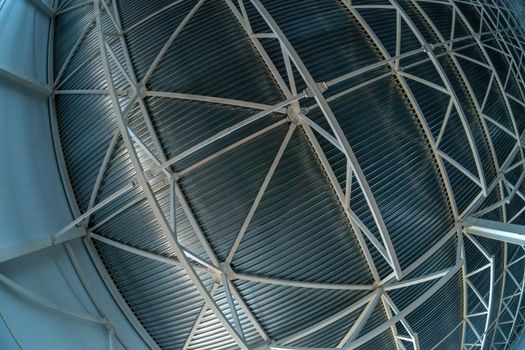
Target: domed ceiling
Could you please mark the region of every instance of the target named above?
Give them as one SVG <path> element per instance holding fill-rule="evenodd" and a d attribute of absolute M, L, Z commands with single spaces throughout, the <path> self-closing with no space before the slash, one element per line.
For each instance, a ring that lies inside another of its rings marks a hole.
<path fill-rule="evenodd" d="M 469 233 L 467 227 L 477 220 L 525 225 L 524 144 L 525 119 L 524 40 L 517 4 L 495 1 L 393 0 L 155 0 L 63 0 L 59 6 L 55 23 L 53 112 L 57 139 L 57 156 L 63 165 L 63 177 L 78 224 L 84 226 L 113 284 L 160 349 L 504 349 L 518 338 L 523 328 L 524 248 Z"/>

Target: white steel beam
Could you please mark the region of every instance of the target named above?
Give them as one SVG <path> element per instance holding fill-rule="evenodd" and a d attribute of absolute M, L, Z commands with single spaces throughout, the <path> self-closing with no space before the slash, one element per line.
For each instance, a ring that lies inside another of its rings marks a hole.
<path fill-rule="evenodd" d="M 493 77 L 495 80 L 500 90 L 502 97 L 511 119 L 514 134 L 518 141 L 519 142 L 520 137 L 517 125 L 515 116 L 506 94 L 505 87 L 500 78 L 498 72 L 495 67 L 483 44 L 481 42 L 480 38 L 477 34 L 474 38 L 478 45 L 478 47 L 482 53 L 488 64 L 488 65 L 493 73 Z M 475 30 L 473 29 L 461 10 L 453 1 L 450 1 L 451 6 L 452 6 L 457 14 L 462 20 L 471 34 L 475 34 Z M 524 154 L 520 147 L 521 156 L 523 160 Z"/>
<path fill-rule="evenodd" d="M 26 241 L 20 243 L 2 247 L 0 247 L 0 263 L 20 257 L 50 247 L 58 245 L 77 238 L 82 237 L 86 234 L 85 229 L 78 227 L 74 227 L 57 237 L 53 235 L 44 236 L 44 237 Z"/>
<path fill-rule="evenodd" d="M 64 246 L 69 257 L 72 265 L 76 272 L 80 281 L 87 292 L 88 296 L 92 302 L 98 312 L 102 318 L 108 320 L 107 325 L 110 331 L 113 331 L 113 336 L 123 345 L 125 349 L 131 349 L 128 340 L 117 332 L 111 322 L 111 314 L 109 318 L 93 290 L 93 288 L 86 275 L 83 271 L 80 263 L 78 260 L 74 250 L 69 242 L 65 242 Z M 158 348 L 155 343 L 153 346 L 150 346 L 151 349 L 158 350 Z M 146 344 L 150 344 L 144 339 Z M 154 343 L 150 337 L 149 339 Z"/>
<path fill-rule="evenodd" d="M 140 84 L 141 86 L 145 86 L 149 79 L 160 62 L 168 50 L 171 45 L 198 10 L 201 7 L 205 0 L 199 0 L 197 3 L 189 12 L 177 27 L 159 52 L 146 72 Z"/>
<path fill-rule="evenodd" d="M 161 350 L 157 344 L 151 337 L 124 299 L 114 283 L 95 248 L 92 240 L 84 236 L 83 241 L 84 245 L 98 273 L 115 301 L 122 312 L 134 328 L 150 349 L 155 350 Z"/>
<path fill-rule="evenodd" d="M 525 246 L 525 228 L 523 225 L 519 225 L 486 220 L 477 218 L 468 217 L 463 220 L 465 232 L 470 234 L 484 237 L 504 242 Z"/>
<path fill-rule="evenodd" d="M 452 61 L 465 85 L 469 95 L 472 99 L 475 108 L 485 136 L 487 138 L 489 150 L 494 160 L 496 169 L 496 173 L 500 173 L 500 166 L 499 162 L 490 131 L 484 118 L 483 109 L 485 102 L 481 105 L 471 85 L 469 80 L 456 56 L 473 61 L 477 64 L 482 65 L 486 68 L 491 69 L 491 66 L 486 65 L 478 61 L 457 53 L 458 48 L 452 49 L 453 45 L 452 41 L 448 46 L 444 46 L 450 54 L 449 56 Z M 430 26 L 441 42 L 445 42 L 445 39 L 439 30 L 432 21 L 424 10 L 417 1 L 413 0 L 411 1 Z M 455 35 L 456 19 L 457 14 L 456 7 L 452 6 L 452 24 L 451 39 L 453 39 Z M 491 76 L 491 81 L 487 89 L 486 97 L 488 97 L 488 92 L 492 84 L 493 78 L 493 73 Z M 501 197 L 504 197 L 503 188 L 501 183 L 499 188 Z M 471 30 L 470 34 L 475 38 L 477 34 Z M 438 135 L 438 144 L 440 138 Z M 465 210 L 462 215 L 466 214 Z"/>
<path fill-rule="evenodd" d="M 369 341 L 378 336 L 400 321 L 411 313 L 431 297 L 453 277 L 460 269 L 464 263 L 462 260 L 461 263 L 453 268 L 443 277 L 424 293 L 393 317 L 379 326 L 378 326 L 364 335 L 358 338 L 347 347 L 347 349 L 355 349 L 365 344 Z"/>
<path fill-rule="evenodd" d="M 221 131 L 205 140 L 202 141 L 197 144 L 173 157 L 162 164 L 162 168 L 166 168 L 214 142 L 221 139 L 230 134 L 254 122 L 291 104 L 296 101 L 306 97 L 306 93 L 304 92 L 289 98 L 255 114 Z"/>
<path fill-rule="evenodd" d="M 151 209 L 157 221 L 174 252 L 181 262 L 189 277 L 204 300 L 217 317 L 219 321 L 242 349 L 248 349 L 247 344 L 230 323 L 209 293 L 202 281 L 197 274 L 194 268 L 189 262 L 174 234 L 145 176 L 143 168 L 131 140 L 126 122 L 122 116 L 119 100 L 114 92 L 113 79 L 109 66 L 101 20 L 100 0 L 94 0 L 96 17 L 97 19 L 99 45 L 101 58 L 108 86 L 112 92 L 110 95 L 118 126 L 135 171 L 137 180 L 145 194 Z"/>
<path fill-rule="evenodd" d="M 462 106 L 444 70 L 434 52 L 434 48 L 428 44 L 417 27 L 406 13 L 404 9 L 398 4 L 396 0 L 388 0 L 396 9 L 403 20 L 408 26 L 422 46 L 426 48 L 426 52 L 430 60 L 433 64 L 444 85 L 448 91 L 460 118 L 464 130 L 467 137 L 468 143 L 472 153 L 478 175 L 477 181 L 478 180 L 483 194 L 487 195 L 487 185 L 483 171 L 480 157 L 469 125 Z"/>
<path fill-rule="evenodd" d="M 93 0 L 87 0 L 80 3 L 74 4 L 76 5 L 66 6 L 73 1 L 70 0 L 69 1 L 65 1 L 61 3 L 56 13 L 56 16 L 78 9 L 82 7 L 91 6 L 93 5 Z"/>
<path fill-rule="evenodd" d="M 21 296 L 27 299 L 45 307 L 75 318 L 85 321 L 91 322 L 104 325 L 108 322 L 107 321 L 98 316 L 95 316 L 79 310 L 73 310 L 65 306 L 36 294 L 33 292 L 21 286 L 15 282 L 4 275 L 0 273 L 0 282 L 9 288 L 16 292 Z"/>
<path fill-rule="evenodd" d="M 346 345 L 350 343 L 358 336 L 361 331 L 377 305 L 381 299 L 383 290 L 380 288 L 375 291 L 375 294 L 370 300 L 357 319 L 349 330 L 342 339 L 337 346 L 337 348 L 345 348 Z"/>
<path fill-rule="evenodd" d="M 144 118 L 160 157 L 161 163 L 147 148 L 138 137 L 133 137 L 137 143 L 163 172 L 166 173 L 171 182 L 170 200 L 172 211 L 172 216 L 170 221 L 171 229 L 175 231 L 174 212 L 174 201 L 178 199 L 199 240 L 204 248 L 209 258 L 212 262 L 212 265 L 189 254 L 187 256 L 212 270 L 218 276 L 223 275 L 223 271 L 218 269 L 219 261 L 212 249 L 193 213 L 179 184 L 177 175 L 171 174 L 171 170 L 166 169 L 162 164 L 166 164 L 167 160 L 159 141 L 158 136 L 152 122 L 142 96 L 140 96 L 138 100 Z M 245 314 L 264 340 L 270 339 L 242 298 L 237 292 L 234 285 L 228 281 L 229 285 L 229 291 L 234 295 Z M 130 73 L 131 83 L 137 90 L 141 89 L 138 85 L 124 37 L 121 35 L 120 42 L 123 49 L 126 62 Z M 118 31 L 122 32 L 121 24 L 119 15 L 117 15 L 115 21 Z M 260 105 L 252 104 L 242 101 L 238 102 L 248 104 L 248 107 L 261 108 Z M 208 157 L 198 163 L 201 165 L 217 154 Z M 119 13 L 118 9 L 117 2 L 113 0 L 113 5 L 116 12 Z M 237 328 L 242 338 L 242 331 L 239 324 Z M 236 314 L 237 309 L 231 309 L 231 312 Z M 232 100 L 221 99 L 227 102 L 236 101 Z M 245 142 L 246 138 L 236 143 Z M 221 137 L 228 134 L 224 132 Z M 195 95 L 189 95 L 187 96 L 194 97 Z M 278 122 L 273 125 L 280 125 Z M 195 12 L 197 7 L 194 7 Z"/>
<path fill-rule="evenodd" d="M 233 150 L 250 141 L 284 124 L 289 123 L 289 120 L 285 119 L 282 119 L 256 132 L 251 134 L 232 144 L 226 147 L 187 167 L 177 172 L 177 174 L 181 177 L 190 173 L 194 170 L 204 165 L 214 159 Z"/>
<path fill-rule="evenodd" d="M 374 219 L 388 255 L 391 266 L 398 279 L 402 278 L 400 265 L 385 224 L 376 201 L 354 153 L 344 133 L 330 107 L 326 101 L 319 86 L 315 81 L 291 44 L 283 32 L 269 13 L 259 0 L 251 0 L 251 2 L 274 34 L 278 37 L 282 47 L 286 52 L 295 66 L 308 87 L 339 142 L 345 150 L 345 155 L 350 163 L 352 168 L 353 173 L 363 192 L 365 199 Z"/>
<path fill-rule="evenodd" d="M 287 280 L 267 277 L 261 276 L 251 275 L 242 273 L 232 272 L 231 276 L 233 280 L 234 279 L 245 281 L 284 286 L 300 288 L 318 289 L 337 290 L 360 291 L 364 291 L 369 290 L 371 291 L 375 289 L 375 285 L 360 285 L 342 284 L 328 283 L 308 282 L 291 280 Z"/>
<path fill-rule="evenodd" d="M 205 315 L 208 309 L 206 303 L 204 303 L 198 316 L 190 332 L 189 333 L 183 346 L 183 350 L 187 350 L 191 344 L 192 339 L 195 334 Z M 214 283 L 210 292 L 210 295 L 213 297 L 216 293 L 218 289 L 219 285 L 218 283 Z"/>
<path fill-rule="evenodd" d="M 243 0 L 238 1 L 240 11 L 234 6 L 231 0 L 225 0 L 234 15 L 242 26 L 248 36 L 257 49 L 260 56 L 266 65 L 285 96 L 288 99 L 292 97 L 292 93 L 272 61 L 259 41 L 257 35 L 253 33 L 248 16 L 245 9 Z M 350 212 L 348 205 L 344 206 L 347 202 L 343 197 L 342 190 L 325 156 L 316 139 L 307 124 L 302 123 L 305 131 L 316 153 L 320 159 L 322 167 L 327 172 L 329 179 L 346 214 L 348 216 Z M 374 263 L 360 230 L 350 216 L 349 219 L 355 232 L 357 239 L 375 282 L 379 282 L 379 277 Z M 290 74 L 290 60 L 282 46 L 280 44 L 283 57 L 287 65 L 288 78 L 291 86 L 295 86 L 293 74 Z M 299 100 L 292 102 L 292 106 L 297 109 L 300 107 Z M 275 33 L 271 33 L 270 36 L 264 36 L 278 39 Z M 304 114 L 301 121 L 305 121 Z M 375 238 L 373 235 L 372 243 Z M 384 250 L 382 245 L 380 249 Z M 347 172 L 349 167 L 347 165 Z"/>
<path fill-rule="evenodd" d="M 366 305 L 371 299 L 375 297 L 377 293 L 374 292 L 360 299 L 351 305 L 343 309 L 322 321 L 315 324 L 294 334 L 291 335 L 277 341 L 276 340 L 276 344 L 282 345 L 286 345 L 293 342 L 301 339 L 321 329 L 330 325 Z"/>
<path fill-rule="evenodd" d="M 227 265 L 223 265 L 223 270 L 221 275 L 221 279 L 223 288 L 229 307 L 231 315 L 236 329 L 242 338 L 246 341 L 242 327 L 234 301 L 232 295 L 230 291 L 230 285 L 228 282 L 228 276 L 226 270 L 230 267 Z"/>
<path fill-rule="evenodd" d="M 114 247 L 128 252 L 137 255 L 166 264 L 166 265 L 173 266 L 180 268 L 184 267 L 179 260 L 150 252 L 140 249 L 131 246 L 114 240 L 97 234 L 92 232 L 88 232 L 87 235 L 93 239 Z M 204 266 L 204 267 L 197 265 L 193 265 L 195 270 L 202 273 L 206 273 L 214 276 L 220 273 L 220 270 L 204 262 L 203 259 L 198 258 L 196 254 L 188 251 L 187 249 L 183 248 L 184 254 L 190 259 Z"/>
<path fill-rule="evenodd" d="M 400 58 L 389 62 L 390 66 L 402 88 L 410 102 L 422 127 L 426 137 L 431 145 L 431 149 L 438 166 L 452 210 L 455 220 L 459 215 L 454 195 L 447 172 L 438 148 L 440 137 L 435 140 L 421 109 L 411 89 L 407 83 L 404 75 L 399 71 L 400 63 Z M 379 50 L 386 61 L 392 59 L 388 51 L 368 24 L 360 14 L 350 3 L 344 2 L 346 7 L 363 27 Z M 400 50 L 402 37 L 401 32 L 401 17 L 398 11 L 395 11 L 396 17 L 396 58 L 401 55 Z M 443 124 L 446 125 L 450 112 L 452 101 L 451 99 Z M 443 92 L 440 86 L 438 90 Z M 445 94 L 450 95 L 447 90 Z"/>
<path fill-rule="evenodd" d="M 52 92 L 52 88 L 47 85 L 37 81 L 20 73 L 17 73 L 12 70 L 5 67 L 0 66 L 0 79 L 13 84 L 23 90 L 28 90 L 34 92 L 38 95 L 44 97 L 49 97 Z"/>
<path fill-rule="evenodd" d="M 133 30 L 142 24 L 157 16 L 162 13 L 175 6 L 181 3 L 186 0 L 178 0 L 172 2 L 156 11 L 152 13 L 131 25 L 123 31 L 123 34 L 126 34 Z"/>
<path fill-rule="evenodd" d="M 256 196 L 244 221 L 240 230 L 237 235 L 233 244 L 225 261 L 225 263 L 229 266 L 240 243 L 244 235 L 245 234 L 258 206 L 268 186 L 289 142 L 296 127 L 296 124 L 291 123 L 283 141 L 272 163 Z"/>
<path fill-rule="evenodd" d="M 232 99 L 210 96 L 197 95 L 193 94 L 171 92 L 155 91 L 146 91 L 144 96 L 157 97 L 168 98 L 200 102 L 204 102 L 208 103 L 242 107 L 251 109 L 264 111 L 272 108 L 273 112 L 285 114 L 288 113 L 284 107 L 273 109 L 273 106 L 252 102 Z"/>

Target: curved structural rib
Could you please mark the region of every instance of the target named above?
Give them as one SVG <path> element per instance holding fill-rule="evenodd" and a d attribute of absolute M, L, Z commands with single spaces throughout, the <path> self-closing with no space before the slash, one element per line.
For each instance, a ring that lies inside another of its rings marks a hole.
<path fill-rule="evenodd" d="M 393 0 L 380 4 L 364 1 L 190 0 L 156 2 L 145 7 L 125 0 L 96 0 L 85 4 L 63 4 L 57 10 L 56 69 L 53 100 L 70 196 L 78 207 L 75 220 L 53 236 L 52 246 L 79 235 L 94 247 L 133 312 L 161 348 L 198 349 L 224 347 L 258 349 L 313 348 L 461 348 L 504 348 L 513 338 L 512 329 L 504 342 L 496 338 L 507 321 L 501 319 L 510 292 L 520 305 L 524 278 L 508 266 L 522 266 L 506 243 L 473 236 L 464 226 L 474 219 L 525 224 L 523 137 L 525 131 L 522 70 L 505 39 L 511 21 L 492 20 L 492 11 L 468 1 Z M 514 309 L 511 329 L 517 328 L 519 308 Z M 516 280 L 516 292 L 504 287 L 509 279 Z"/>

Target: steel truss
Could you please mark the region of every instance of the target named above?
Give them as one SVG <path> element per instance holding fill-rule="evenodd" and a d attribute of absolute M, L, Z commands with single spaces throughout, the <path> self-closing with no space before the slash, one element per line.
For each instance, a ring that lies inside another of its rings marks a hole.
<path fill-rule="evenodd" d="M 392 332 L 397 349 L 420 348 L 418 336 L 405 318 L 430 298 L 458 273 L 463 279 L 463 320 L 449 335 L 461 326 L 462 349 L 492 349 L 508 343 L 525 321 L 521 306 L 525 275 L 515 276 L 511 267 L 524 261 L 523 247 L 510 254 L 508 243 L 504 244 L 505 259 L 503 273 L 496 278 L 494 260 L 469 229 L 468 220 L 501 209 L 504 223 L 514 222 L 525 209 L 508 219 L 505 206 L 518 196 L 525 201 L 521 188 L 525 171 L 516 184 L 507 179 L 508 172 L 525 166 L 523 135 L 519 134 L 511 100 L 525 106 L 525 81 L 522 76 L 524 58 L 522 30 L 509 27 L 512 20 L 510 11 L 495 4 L 463 1 L 478 10 L 481 23 L 479 29 L 471 26 L 456 1 L 410 0 L 413 6 L 439 39 L 439 43 L 430 46 L 397 0 L 389 0 L 390 5 L 352 5 L 351 1 L 343 1 L 344 6 L 379 50 L 383 60 L 326 82 L 316 82 L 277 23 L 259 0 L 249 0 L 270 29 L 267 33 L 254 33 L 243 1 L 224 0 L 278 84 L 285 99 L 274 105 L 264 105 L 251 102 L 206 96 L 147 90 L 147 82 L 174 41 L 206 0 L 199 0 L 174 31 L 154 60 L 142 81 L 137 81 L 123 35 L 183 1 L 175 1 L 123 30 L 116 1 L 93 0 L 73 5 L 66 1 L 52 13 L 56 16 L 92 5 L 95 15 L 75 44 L 53 82 L 51 72 L 49 85 L 54 87 L 54 94 L 102 94 L 110 97 L 118 126 L 114 133 L 96 180 L 87 211 L 80 213 L 75 201 L 58 140 L 53 97 L 50 101 L 57 153 L 75 220 L 58 232 L 32 246 L 0 251 L 0 262 L 53 245 L 65 244 L 71 258 L 75 258 L 68 241 L 82 237 L 100 271 L 104 269 L 94 250 L 93 239 L 132 253 L 184 269 L 205 302 L 184 347 L 188 347 L 206 312 L 210 309 L 240 348 L 287 349 L 290 344 L 332 324 L 355 311 L 362 310 L 357 320 L 340 341 L 337 348 L 354 349 L 386 331 Z M 359 163 L 330 106 L 330 102 L 361 87 L 392 75 L 399 82 L 425 133 L 451 206 L 456 226 L 409 267 L 401 267 L 379 208 Z M 357 239 L 374 281 L 374 285 L 355 285 L 316 283 L 242 274 L 232 269 L 230 264 L 287 146 L 297 127 L 304 130 L 326 173 Z M 288 124 L 288 130 L 225 261 L 219 260 L 201 228 L 178 180 L 181 176 L 219 156 L 283 124 Z M 300 288 L 369 291 L 365 297 L 328 318 L 281 339 L 271 339 L 236 288 L 234 279 Z M 166 157 L 144 100 L 148 96 L 228 105 L 258 110 L 256 114 L 198 144 L 170 159 Z M 170 258 L 142 250 L 93 233 L 103 222 L 80 231 L 78 226 L 88 227 L 92 215 L 129 191 L 140 186 L 143 195 L 112 213 L 106 222 L 139 201 L 146 200 L 177 258 Z M 64 90 L 59 87 L 81 68 L 76 68 L 67 76 L 63 75 L 74 54 L 92 26 L 96 26 L 100 50 L 85 62 L 101 57 L 108 86 L 108 90 Z M 480 157 L 462 106 L 439 60 L 444 55 L 450 58 L 471 98 L 490 149 L 497 175 L 493 182 L 487 183 Z M 177 239 L 173 215 L 167 216 L 160 208 L 152 183 L 161 178 L 170 189 L 170 213 L 174 212 L 176 202 L 180 203 L 211 263 L 182 246 Z M 118 138 L 122 138 L 135 170 L 134 180 L 102 201 L 95 203 L 103 176 Z M 176 173 L 170 166 L 230 134 L 270 114 L 281 114 L 281 120 Z M 408 83 L 411 79 L 448 96 L 449 102 L 439 136 L 434 139 L 419 104 Z M 477 172 L 473 173 L 439 148 L 452 108 L 458 113 Z M 389 9 L 397 19 L 395 56 L 391 56 L 359 11 Z M 444 270 L 411 279 L 404 278 L 421 265 L 452 238 L 457 242 L 455 264 Z M 446 162 L 460 171 L 479 188 L 479 194 L 465 210 L 459 212 L 445 166 Z M 470 35 L 457 37 L 453 29 L 450 38 L 443 37 L 420 4 L 426 2 L 435 2 L 452 9 L 452 26 L 464 25 Z M 352 210 L 351 189 L 352 178 L 356 179 L 370 209 L 381 238 L 377 239 Z M 460 60 L 468 60 L 491 72 L 491 79 L 483 100 L 477 100 Z M 505 128 L 485 112 L 486 100 L 493 85 L 497 85 L 512 121 L 512 129 Z M 341 187 L 317 138 L 324 137 L 346 157 L 346 188 Z M 413 65 L 430 62 L 441 79 L 440 85 L 409 73 L 403 59 L 425 52 L 426 57 Z M 324 97 L 326 89 L 382 66 L 390 68 L 391 73 L 376 77 L 331 97 Z M 388 292 L 430 281 L 434 284 L 402 310 L 397 307 Z M 127 116 L 137 104 L 153 141 L 154 150 L 150 150 L 128 125 Z M 490 128 L 498 128 L 515 139 L 516 145 L 506 159 L 497 159 L 490 133 Z M 260 42 L 261 38 L 276 40 L 280 45 L 286 68 L 286 78 L 281 75 Z M 235 301 L 264 341 L 264 344 L 247 344 Z M 365 236 L 393 270 L 388 277 L 381 279 L 370 253 Z M 402 25 L 406 25 L 420 42 L 421 49 L 401 53 Z M 362 330 L 374 309 L 381 302 L 388 320 L 362 335 Z M 487 261 L 478 268 L 468 271 L 465 240 L 474 246 Z M 487 50 L 495 50 L 504 56 L 510 68 L 507 76 L 499 76 Z M 151 348 L 156 347 L 122 299 L 116 296 L 120 306 Z M 231 317 L 227 318 L 214 298 L 221 284 L 225 293 Z M 307 113 L 319 108 L 331 129 L 326 130 L 310 119 Z M 502 291 L 495 320 L 491 323 L 494 300 L 493 289 L 502 280 Z M 460 54 L 460 49 L 473 46 L 480 50 L 485 62 Z M 116 33 L 125 61 L 120 62 L 108 41 Z M 126 90 L 116 90 L 113 84 L 113 74 L 122 74 L 130 87 Z M 485 197 L 495 190 L 500 196 L 497 203 L 483 207 Z M 473 282 L 476 276 L 488 275 L 489 284 L 482 289 Z M 305 91 L 297 91 L 293 68 L 308 87 Z M 102 15 L 109 17 L 114 33 L 102 31 Z M 146 170 L 138 157 L 139 153 L 147 155 L 154 165 Z M 519 88 L 519 97 L 507 92 L 511 79 Z M 106 283 L 115 296 L 118 292 L 107 274 L 102 273 Z M 215 282 L 210 290 L 204 286 L 203 275 L 211 276 Z M 313 97 L 316 103 L 308 108 L 300 105 L 307 97 Z M 471 296 L 483 311 L 469 309 Z M 476 327 L 472 319 L 484 318 L 483 329 Z M 119 97 L 127 96 L 130 102 L 124 107 Z M 475 341 L 466 341 L 466 334 L 475 334 Z M 499 47 L 488 46 L 488 40 L 495 40 Z M 398 334 L 398 322 L 407 334 Z M 2 277 L 1 281 L 16 289 L 11 282 Z M 506 315 L 510 315 L 512 323 L 508 330 Z M 110 339 L 118 335 L 109 327 Z M 496 10 L 496 21 L 488 14 Z M 512 288 L 506 288 L 506 281 L 512 281 Z M 491 31 L 481 32 L 485 26 Z M 504 39 L 512 36 L 513 42 Z"/>

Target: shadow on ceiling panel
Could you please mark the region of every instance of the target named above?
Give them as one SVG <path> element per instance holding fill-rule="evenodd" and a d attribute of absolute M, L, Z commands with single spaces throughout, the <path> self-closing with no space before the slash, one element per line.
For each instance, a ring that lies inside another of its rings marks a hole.
<path fill-rule="evenodd" d="M 418 335 L 420 343 L 421 349 L 430 349 L 448 334 L 455 326 L 461 322 L 463 310 L 462 305 L 462 294 L 461 271 L 459 271 L 442 287 L 430 298 L 405 318 L 413 329 Z M 429 328 L 429 324 L 435 325 Z"/>
<path fill-rule="evenodd" d="M 367 295 L 367 291 L 355 291 L 325 290 L 278 286 L 252 282 L 234 281 L 235 285 L 257 319 L 267 332 L 271 339 L 279 340 L 303 330 L 339 312 Z"/>
<path fill-rule="evenodd" d="M 452 217 L 436 165 L 425 137 L 399 87 L 393 78 L 385 78 L 332 102 L 331 107 L 354 151 L 381 211 L 402 267 L 405 267 L 419 257 L 417 252 L 426 250 L 452 227 Z M 356 186 L 352 191 L 351 207 L 367 226 L 372 228 L 373 222 L 368 213 L 368 206 L 360 194 L 361 190 Z M 322 117 L 317 113 L 310 118 L 317 121 Z M 333 169 L 337 173 L 344 172 L 344 169 Z"/>
<path fill-rule="evenodd" d="M 323 173 L 306 136 L 301 129 L 296 129 L 271 180 L 267 189 L 241 242 L 233 261 L 233 266 L 243 272 L 278 278 L 315 282 L 361 284 L 371 283 L 370 275 L 362 253 L 350 225 L 332 188 Z M 353 273 L 347 274 L 350 269 Z"/>
<path fill-rule="evenodd" d="M 86 211 L 100 166 L 110 143 L 115 124 L 111 102 L 108 97 L 93 95 L 76 96 L 72 95 L 55 96 L 57 118 L 61 144 L 69 175 L 81 211 Z"/>
<path fill-rule="evenodd" d="M 211 1 L 206 1 L 195 13 L 171 45 L 153 74 L 148 85 L 149 89 L 157 91 L 168 91 L 228 98 L 260 103 L 273 104 L 279 102 L 282 98 L 280 91 L 265 65 L 242 28 L 225 2 Z"/>
<path fill-rule="evenodd" d="M 318 82 L 327 81 L 362 67 L 377 62 L 382 58 L 368 39 L 364 31 L 342 2 L 336 1 L 319 1 L 311 0 L 307 1 L 295 0 L 282 2 L 261 1 L 282 30 L 302 60 L 313 77 Z M 248 4 L 247 9 L 254 27 L 264 28 L 263 21 L 257 10 Z"/>
<path fill-rule="evenodd" d="M 284 138 L 288 127 L 284 125 L 255 139 L 215 159 L 182 177 L 180 183 L 183 191 L 186 195 L 189 203 L 207 238 L 220 260 L 225 260 L 243 223 Z"/>
<path fill-rule="evenodd" d="M 152 63 L 163 47 L 169 38 L 197 2 L 196 0 L 184 1 L 160 13 L 149 20 L 130 30 L 127 30 L 124 35 L 128 48 L 131 60 L 133 64 L 137 80 L 141 81 Z M 145 18 L 144 9 L 148 7 L 138 1 L 132 5 L 129 9 L 123 9 L 121 4 L 119 8 L 121 13 L 121 21 L 126 29 L 125 23 L 129 23 L 137 15 L 137 11 L 142 14 L 141 18 Z M 151 3 L 157 3 L 156 1 Z"/>

